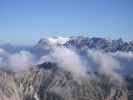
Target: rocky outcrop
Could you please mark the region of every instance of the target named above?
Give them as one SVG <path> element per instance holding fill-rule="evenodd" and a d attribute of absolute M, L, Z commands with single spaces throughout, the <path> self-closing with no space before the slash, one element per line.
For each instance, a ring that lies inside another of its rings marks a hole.
<path fill-rule="evenodd" d="M 76 47 L 78 49 L 89 49 L 87 48 L 91 49 L 95 49 L 102 50 L 106 52 L 110 52 L 123 51 L 133 51 L 133 42 L 125 42 L 121 39 L 115 40 L 111 40 L 103 38 L 95 37 L 92 38 L 86 37 L 79 36 L 81 37 L 77 37 L 73 38 L 65 43 L 64 45 L 68 47 Z"/>
<path fill-rule="evenodd" d="M 0 71 L 0 100 L 23 100 L 23 97 L 21 93 L 22 93 L 17 85 L 16 81 L 15 80 L 15 76 L 14 78 L 13 74 L 6 72 Z"/>
<path fill-rule="evenodd" d="M 29 70 L 24 72 L 20 77 L 16 74 L 3 71 L 0 72 L 0 100 L 128 100 L 128 92 L 127 88 L 123 85 L 124 86 L 119 86 L 110 81 L 110 79 L 102 75 L 98 75 L 97 77 L 88 73 L 89 77 L 88 76 L 84 77 L 79 77 L 75 78 L 71 73 L 63 70 L 56 67 L 56 64 L 45 63 L 30 69 Z"/>

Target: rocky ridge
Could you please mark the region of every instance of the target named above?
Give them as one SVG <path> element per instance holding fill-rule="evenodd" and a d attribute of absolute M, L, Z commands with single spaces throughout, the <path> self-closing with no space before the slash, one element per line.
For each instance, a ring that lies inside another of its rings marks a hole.
<path fill-rule="evenodd" d="M 124 86 L 118 86 L 111 82 L 106 76 L 102 75 L 98 75 L 98 79 L 92 76 L 91 78 L 89 77 L 80 77 L 76 80 L 71 73 L 63 70 L 56 67 L 56 64 L 49 63 L 45 63 L 30 69 L 23 74 L 22 76 L 18 77 L 13 73 L 11 73 L 4 71 L 0 71 L 0 100 L 130 100 L 132 99 L 128 99 L 128 92 L 127 88 L 123 85 Z"/>

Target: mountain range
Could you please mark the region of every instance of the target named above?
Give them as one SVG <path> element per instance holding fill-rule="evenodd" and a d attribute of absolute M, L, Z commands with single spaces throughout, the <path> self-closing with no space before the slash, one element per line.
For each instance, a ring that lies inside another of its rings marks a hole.
<path fill-rule="evenodd" d="M 96 37 L 91 38 L 87 37 L 79 36 L 77 37 L 53 37 L 40 39 L 38 43 L 32 46 L 19 46 L 7 44 L 8 45 L 0 45 L 0 100 L 133 100 L 133 66 L 132 68 L 133 60 L 133 41 L 129 42 L 125 42 L 121 39 L 115 40 L 108 39 Z M 24 50 L 26 52 L 20 52 Z"/>

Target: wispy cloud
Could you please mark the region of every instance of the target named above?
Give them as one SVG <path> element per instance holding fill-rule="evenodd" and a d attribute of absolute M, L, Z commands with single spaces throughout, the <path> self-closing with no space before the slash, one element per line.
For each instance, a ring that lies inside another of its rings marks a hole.
<path fill-rule="evenodd" d="M 79 56 L 74 50 L 63 47 L 54 47 L 54 49 L 52 53 L 51 54 L 51 55 L 56 62 L 58 63 L 59 67 L 63 68 L 63 69 L 68 71 L 72 73 L 74 74 L 72 75 L 79 76 L 86 76 L 86 70 L 84 66 L 82 64 L 81 60 Z"/>
<path fill-rule="evenodd" d="M 27 51 L 22 51 L 15 53 L 11 54 L 7 52 L 3 49 L 0 49 L 0 68 L 2 68 L 14 71 L 15 72 L 23 71 L 27 69 L 33 65 L 34 64 L 33 59 L 34 57 L 32 56 L 34 55 Z"/>

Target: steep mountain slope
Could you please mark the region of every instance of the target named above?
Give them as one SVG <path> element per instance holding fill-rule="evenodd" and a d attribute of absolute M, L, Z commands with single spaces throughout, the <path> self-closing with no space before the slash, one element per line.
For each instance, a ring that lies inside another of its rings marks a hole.
<path fill-rule="evenodd" d="M 130 100 L 132 99 L 128 99 L 128 91 L 124 85 L 122 86 L 118 86 L 111 82 L 110 79 L 103 75 L 98 75 L 98 79 L 93 76 L 92 74 L 92 77 L 85 76 L 87 77 L 79 77 L 75 79 L 71 73 L 58 68 L 57 69 L 57 65 L 53 63 L 45 63 L 33 68 L 32 68 L 25 72 L 23 76 L 17 77 L 12 73 L 5 72 L 1 71 L 0 74 L 0 91 L 1 93 L 0 100 Z M 90 75 L 90 73 L 87 74 Z"/>

